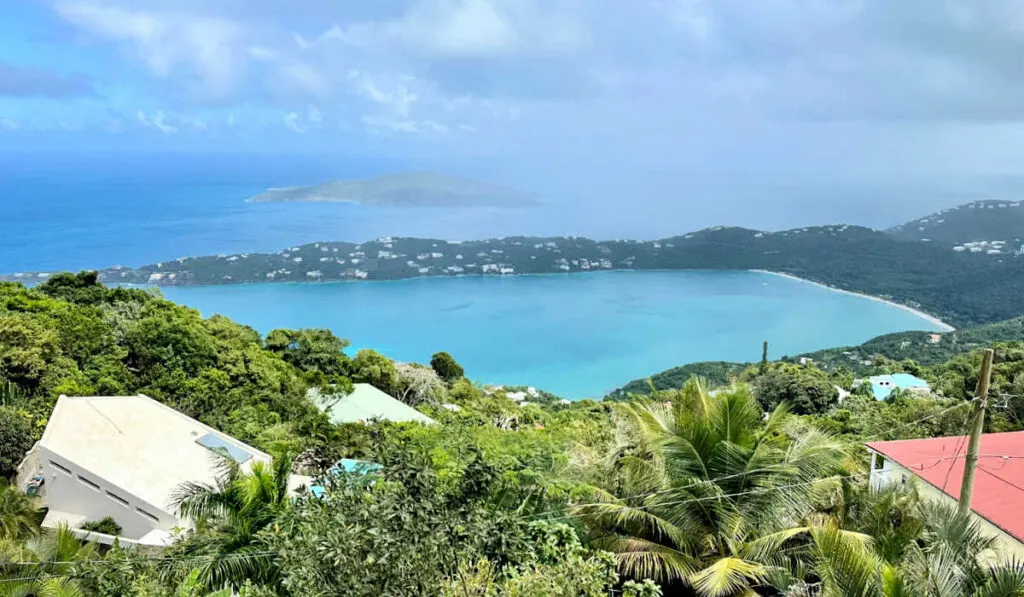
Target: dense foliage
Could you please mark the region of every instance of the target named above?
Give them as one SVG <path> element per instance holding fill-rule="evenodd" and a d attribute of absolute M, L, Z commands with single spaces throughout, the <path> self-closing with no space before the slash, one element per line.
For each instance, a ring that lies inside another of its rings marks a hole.
<path fill-rule="evenodd" d="M 103 287 L 92 274 L 56 276 L 35 288 L 0 283 L 0 462 L 7 477 L 41 433 L 57 395 L 144 393 L 270 452 L 275 462 L 245 471 L 227 463 L 217 484 L 179 486 L 175 508 L 196 525 L 159 556 L 83 542 L 66 529 L 42 529 L 39 504 L 19 488 L 0 484 L 0 595 L 176 596 L 441 595 L 448 597 L 731 595 L 1022 595 L 1024 572 L 1019 564 L 1005 563 L 977 524 L 918 497 L 913 488 L 878 492 L 866 488 L 862 441 L 963 433 L 978 373 L 978 353 L 962 353 L 941 364 L 879 359 L 880 369 L 913 371 L 929 380 L 940 396 L 896 395 L 884 402 L 853 392 L 851 370 L 805 363 L 716 364 L 705 371 L 725 371 L 710 386 L 690 376 L 646 397 L 621 394 L 622 401 L 564 403 L 550 394 L 535 391 L 526 405 L 508 397 L 520 388 L 484 388 L 469 382 L 455 360 L 438 353 L 430 366 L 396 362 L 372 350 L 346 355 L 347 342 L 326 330 L 276 330 L 265 336 L 221 317 L 207 318 L 142 290 Z M 332 425 L 317 405 L 356 383 L 369 383 L 432 416 L 436 425 L 387 423 Z M 1024 418 L 1024 344 L 997 343 L 989 430 L 1021 429 Z M 327 471 L 342 456 L 380 464 L 374 471 Z M 295 472 L 309 475 L 323 491 L 290 493 L 287 480 Z M 116 532 L 116 518 L 89 523 L 97 532 Z"/>

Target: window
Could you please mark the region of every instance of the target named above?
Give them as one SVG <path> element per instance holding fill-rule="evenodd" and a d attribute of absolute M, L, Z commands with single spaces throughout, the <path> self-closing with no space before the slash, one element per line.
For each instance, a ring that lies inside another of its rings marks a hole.
<path fill-rule="evenodd" d="M 121 497 L 109 491 L 106 491 L 107 496 L 124 506 L 127 507 L 130 505 L 128 501 Z"/>
<path fill-rule="evenodd" d="M 145 517 L 151 520 L 151 521 L 159 523 L 160 521 L 158 517 L 146 511 L 141 508 L 136 508 L 136 512 Z"/>
<path fill-rule="evenodd" d="M 874 459 L 874 469 L 879 470 L 883 468 L 885 463 L 885 457 L 880 454 L 877 454 Z"/>
<path fill-rule="evenodd" d="M 98 491 L 101 490 L 100 486 L 94 482 L 79 474 L 78 476 L 79 481 L 89 486 Z"/>
<path fill-rule="evenodd" d="M 71 470 L 64 466 L 52 460 L 48 461 L 52 466 L 70 476 L 72 474 Z"/>
<path fill-rule="evenodd" d="M 239 464 L 245 463 L 253 457 L 249 452 L 226 440 L 217 434 L 210 432 L 200 438 L 195 442 L 215 452 L 230 458 Z"/>

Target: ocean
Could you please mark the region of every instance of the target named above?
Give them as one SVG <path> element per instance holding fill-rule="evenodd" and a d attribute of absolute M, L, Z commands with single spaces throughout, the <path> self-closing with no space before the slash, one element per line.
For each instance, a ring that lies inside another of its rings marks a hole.
<path fill-rule="evenodd" d="M 915 203 L 899 187 L 872 194 L 832 188 L 830 205 L 812 190 L 697 185 L 685 193 L 668 193 L 648 180 L 631 180 L 612 172 L 582 177 L 530 168 L 522 185 L 495 170 L 471 164 L 448 172 L 541 192 L 545 207 L 534 209 L 397 209 L 333 203 L 248 203 L 244 200 L 269 188 L 434 167 L 428 163 L 411 166 L 379 158 L 328 159 L 303 156 L 48 155 L 0 153 L 0 272 L 94 269 L 116 265 L 135 266 L 186 256 L 276 250 L 296 244 L 328 240 L 362 241 L 383 236 L 415 236 L 460 240 L 515 235 L 578 235 L 596 238 L 660 238 L 720 223 L 772 228 L 841 221 L 874 225 L 892 224 L 937 206 L 935 197 Z M 931 324 L 899 309 L 808 285 L 750 273 L 670 272 L 620 273 L 569 276 L 442 279 L 360 284 L 272 285 L 166 289 L 167 297 L 209 313 L 221 312 L 265 332 L 275 327 L 329 327 L 358 347 L 373 347 L 396 359 L 424 361 L 439 349 L 454 353 L 473 379 L 488 383 L 529 384 L 573 398 L 599 395 L 637 377 L 693 360 L 750 360 L 758 358 L 761 340 L 769 339 L 773 356 L 860 342 L 878 334 L 909 329 L 931 329 Z"/>
<path fill-rule="evenodd" d="M 449 351 L 464 367 L 469 378 L 483 383 L 534 386 L 571 399 L 602 396 L 627 382 L 684 363 L 707 360 L 757 361 L 763 340 L 769 341 L 771 359 L 827 347 L 857 344 L 880 334 L 905 330 L 938 330 L 933 324 L 905 310 L 857 296 L 836 292 L 816 285 L 755 272 L 665 271 L 629 271 L 535 276 L 434 278 L 379 282 L 351 282 L 308 284 L 269 284 L 165 288 L 164 293 L 170 299 L 198 309 L 205 315 L 220 313 L 265 333 L 275 328 L 326 327 L 352 342 L 350 353 L 368 346 L 401 361 L 428 362 L 434 351 Z"/>

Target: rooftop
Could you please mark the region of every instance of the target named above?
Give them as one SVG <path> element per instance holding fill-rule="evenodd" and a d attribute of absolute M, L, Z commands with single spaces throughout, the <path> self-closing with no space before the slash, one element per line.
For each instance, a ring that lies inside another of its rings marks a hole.
<path fill-rule="evenodd" d="M 896 374 L 879 375 L 870 377 L 869 379 L 875 399 L 882 400 L 887 399 L 894 389 L 906 389 L 917 388 L 928 389 L 929 385 L 927 381 L 910 374 L 904 373 L 894 373 Z"/>
<path fill-rule="evenodd" d="M 220 452 L 242 462 L 245 469 L 257 460 L 270 462 L 270 456 L 211 428 L 171 408 L 143 395 L 122 397 L 59 397 L 39 445 L 158 507 L 171 511 L 171 496 L 183 482 L 214 483 L 220 466 L 215 452 Z"/>
<path fill-rule="evenodd" d="M 972 499 L 972 508 L 976 513 L 1024 543 L 1024 501 L 1024 431 L 1016 432 L 984 434 L 981 438 L 979 458 Z M 961 483 L 964 471 L 967 440 L 966 436 L 908 440 L 867 443 L 867 447 L 915 473 L 920 478 L 955 499 L 959 499 Z"/>
<path fill-rule="evenodd" d="M 433 423 L 432 419 L 371 385 L 363 383 L 356 383 L 351 393 L 339 400 L 327 409 L 331 422 L 337 424 L 343 423 L 366 422 L 376 418 L 396 422 L 418 422 L 428 424 Z"/>

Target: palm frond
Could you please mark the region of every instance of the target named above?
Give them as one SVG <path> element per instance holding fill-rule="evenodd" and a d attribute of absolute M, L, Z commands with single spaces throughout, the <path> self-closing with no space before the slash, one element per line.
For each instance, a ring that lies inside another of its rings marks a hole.
<path fill-rule="evenodd" d="M 614 553 L 619 570 L 625 575 L 637 579 L 649 578 L 661 583 L 672 583 L 687 579 L 697 568 L 697 563 L 693 557 L 681 551 L 648 540 L 632 537 L 619 535 L 604 537 L 595 542 L 596 546 Z"/>
<path fill-rule="evenodd" d="M 697 593 L 705 597 L 723 597 L 736 594 L 750 589 L 752 585 L 763 584 L 767 578 L 767 571 L 763 565 L 735 557 L 722 557 L 709 566 L 691 575 L 688 580 Z"/>

